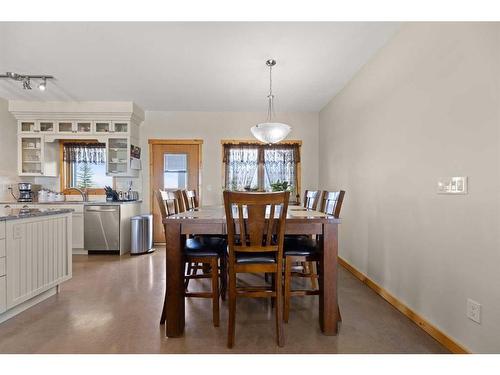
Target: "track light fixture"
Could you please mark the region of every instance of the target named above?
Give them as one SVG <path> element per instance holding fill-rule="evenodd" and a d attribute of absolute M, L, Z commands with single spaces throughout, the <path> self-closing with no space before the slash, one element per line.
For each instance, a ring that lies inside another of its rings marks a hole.
<path fill-rule="evenodd" d="M 22 82 L 23 89 L 28 90 L 32 90 L 31 83 L 31 79 L 40 79 L 41 81 L 38 86 L 40 91 L 45 91 L 47 86 L 47 79 L 54 79 L 54 77 L 50 75 L 39 75 L 21 74 L 13 72 L 8 72 L 4 75 L 0 75 L 0 78 L 6 78 L 11 79 Z"/>

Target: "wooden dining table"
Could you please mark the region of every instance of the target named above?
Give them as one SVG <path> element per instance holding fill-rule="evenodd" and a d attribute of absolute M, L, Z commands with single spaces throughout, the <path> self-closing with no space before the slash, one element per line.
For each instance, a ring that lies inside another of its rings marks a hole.
<path fill-rule="evenodd" d="M 166 239 L 166 299 L 164 308 L 166 315 L 166 337 L 179 337 L 183 335 L 185 323 L 185 295 L 184 279 L 185 265 L 183 255 L 183 249 L 187 235 L 227 235 L 224 205 L 218 206 L 205 206 L 189 211 L 169 216 L 163 219 Z M 319 273 L 319 326 L 324 335 L 337 335 L 338 325 L 340 319 L 338 306 L 337 283 L 338 227 L 341 219 L 313 210 L 308 210 L 300 206 L 289 206 L 287 214 L 285 234 L 290 235 L 318 235 L 323 247 Z"/>

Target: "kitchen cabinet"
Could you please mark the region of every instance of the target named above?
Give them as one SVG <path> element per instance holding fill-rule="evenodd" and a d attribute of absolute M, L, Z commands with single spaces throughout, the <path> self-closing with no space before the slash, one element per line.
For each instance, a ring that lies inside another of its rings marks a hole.
<path fill-rule="evenodd" d="M 94 121 L 94 134 L 111 134 L 130 135 L 130 121 Z"/>
<path fill-rule="evenodd" d="M 6 234 L 0 241 L 6 241 L 7 249 L 5 257 L 0 257 L 0 323 L 29 307 L 54 294 L 57 286 L 72 277 L 71 225 L 72 215 L 69 213 L 51 214 L 52 215 L 12 219 L 4 222 Z M 5 270 L 3 270 L 2 259 L 5 265 Z"/>
<path fill-rule="evenodd" d="M 18 137 L 18 172 L 19 176 L 58 176 L 58 167 L 59 163 L 58 156 L 58 144 L 53 142 L 49 143 L 44 142 L 44 138 L 41 136 L 33 136 L 23 135 Z"/>
<path fill-rule="evenodd" d="M 140 163 L 138 159 L 133 160 L 131 156 L 131 146 L 133 141 L 131 137 L 126 137 L 110 136 L 107 141 L 107 174 L 114 176 L 137 176 L 140 168 Z"/>

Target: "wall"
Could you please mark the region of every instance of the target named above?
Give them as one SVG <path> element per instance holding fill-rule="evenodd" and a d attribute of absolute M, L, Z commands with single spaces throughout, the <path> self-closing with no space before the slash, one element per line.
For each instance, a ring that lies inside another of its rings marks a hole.
<path fill-rule="evenodd" d="M 1 152 L 0 163 L 0 201 L 9 201 L 13 199 L 7 189 L 10 184 L 15 184 L 20 181 L 17 175 L 17 124 L 14 118 L 8 111 L 8 101 L 4 99 L 0 98 L 0 148 Z"/>
<path fill-rule="evenodd" d="M 340 235 L 340 256 L 471 351 L 478 352 L 500 352 L 500 160 L 499 156 L 500 94 L 500 25 L 493 23 L 418 23 L 406 25 L 320 113 L 320 159 L 324 168 L 319 176 L 321 188 L 342 188 L 347 190 Z M 461 196 L 436 195 L 436 183 L 439 176 L 469 176 L 469 194 Z M 482 304 L 482 324 L 477 324 L 466 318 L 466 298 L 471 298 Z"/>
<path fill-rule="evenodd" d="M 202 203 L 206 205 L 222 203 L 222 158 L 221 139 L 240 139 L 249 140 L 254 139 L 249 129 L 254 125 L 266 119 L 266 113 L 240 112 L 167 112 L 147 111 L 145 121 L 141 127 L 141 145 L 144 157 L 142 158 L 143 168 L 142 174 L 143 207 L 144 212 L 149 211 L 149 176 L 148 139 L 190 139 L 194 138 L 203 140 L 202 155 Z M 295 139 L 303 141 L 301 157 L 302 173 L 302 188 L 315 188 L 318 183 L 318 171 L 317 167 L 318 159 L 318 113 L 283 113 L 277 115 L 277 120 L 284 122 L 292 126 L 292 131 L 287 139 Z"/>

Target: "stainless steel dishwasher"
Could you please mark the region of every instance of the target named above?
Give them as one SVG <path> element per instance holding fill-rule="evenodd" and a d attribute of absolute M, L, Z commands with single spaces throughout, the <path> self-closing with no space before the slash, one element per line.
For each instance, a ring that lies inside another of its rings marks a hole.
<path fill-rule="evenodd" d="M 93 252 L 96 251 L 120 251 L 120 205 L 85 205 L 84 212 L 84 246 L 85 250 Z"/>

